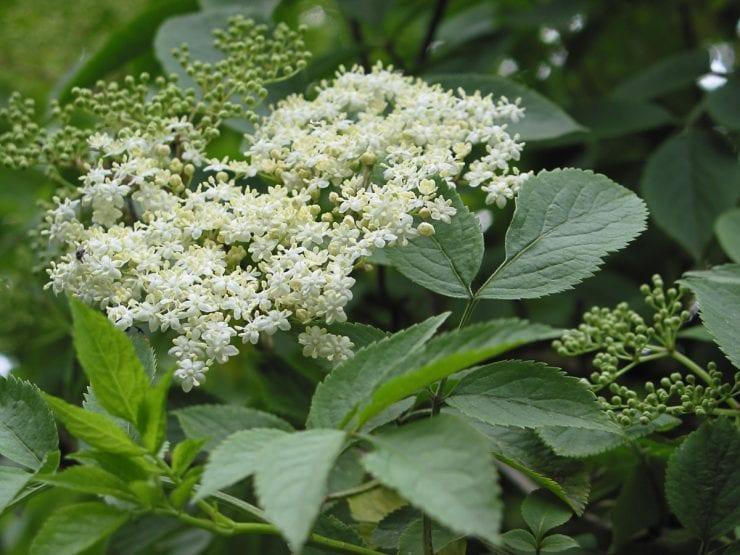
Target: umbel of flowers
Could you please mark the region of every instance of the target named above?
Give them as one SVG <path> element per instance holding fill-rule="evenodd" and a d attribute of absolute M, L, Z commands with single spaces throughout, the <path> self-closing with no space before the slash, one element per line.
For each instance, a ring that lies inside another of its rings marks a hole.
<path fill-rule="evenodd" d="M 123 329 L 135 325 L 175 333 L 171 353 L 177 360 L 176 375 L 186 391 L 202 383 L 210 366 L 237 354 L 236 341 L 256 343 L 262 335 L 298 328 L 304 355 L 336 362 L 351 356 L 353 345 L 349 338 L 328 332 L 325 325 L 346 320 L 345 307 L 352 297 L 353 273 L 375 249 L 404 244 L 418 234 L 433 235 L 436 222 L 449 222 L 456 212 L 439 188 L 463 184 L 484 189 L 488 203 L 501 207 L 515 196 L 526 175 L 509 165 L 519 159 L 523 144 L 507 133 L 506 123 L 522 118 L 524 109 L 506 99 L 444 90 L 377 65 L 369 74 L 358 68 L 339 71 L 333 81 L 322 83 L 313 101 L 294 95 L 278 103 L 255 128 L 242 159 L 207 160 L 196 120 L 182 116 L 161 120 L 150 131 L 142 125 L 135 131 L 100 129 L 87 140 L 92 153 L 79 187 L 48 211 L 43 232 L 57 253 L 49 268 L 50 286 L 105 309 L 110 319 Z"/>

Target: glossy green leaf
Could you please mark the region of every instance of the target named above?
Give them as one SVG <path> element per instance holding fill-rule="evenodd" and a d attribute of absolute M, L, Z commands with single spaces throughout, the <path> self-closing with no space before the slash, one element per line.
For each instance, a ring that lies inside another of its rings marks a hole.
<path fill-rule="evenodd" d="M 714 421 L 705 422 L 698 430 L 690 434 L 672 455 L 667 466 L 665 487 L 666 497 L 671 508 L 685 528 L 704 541 L 729 532 L 740 524 L 740 433 L 731 420 L 720 418 Z"/>
<path fill-rule="evenodd" d="M 462 419 L 449 415 L 440 415 L 433 418 L 425 419 L 369 438 L 375 448 L 363 458 L 364 467 L 385 485 L 396 490 L 411 503 L 451 530 L 460 534 L 476 536 L 494 543 L 498 542 L 502 508 L 496 473 L 485 438 Z"/>
<path fill-rule="evenodd" d="M 570 427 L 612 431 L 619 430 L 604 414 L 590 389 L 577 378 L 568 375 L 556 368 L 537 362 L 512 360 L 497 362 L 484 366 L 465 376 L 446 402 L 466 415 L 491 425 L 516 426 L 528 428 L 536 428 L 557 425 Z"/>
<path fill-rule="evenodd" d="M 58 398 L 44 394 L 44 399 L 67 429 L 75 437 L 100 450 L 123 455 L 137 455 L 142 454 L 146 451 L 140 446 L 134 443 L 130 436 L 109 417 L 70 404 Z"/>
<path fill-rule="evenodd" d="M 173 412 L 186 436 L 192 439 L 208 439 L 204 449 L 210 450 L 231 434 L 237 431 L 255 428 L 274 428 L 286 431 L 292 431 L 292 427 L 289 423 L 278 417 L 271 414 L 250 408 L 232 405 L 217 405 L 196 405 L 177 410 Z"/>
<path fill-rule="evenodd" d="M 443 334 L 433 339 L 415 356 L 407 360 L 396 376 L 383 383 L 375 390 L 367 403 L 362 407 L 357 416 L 358 426 L 362 426 L 367 421 L 396 402 L 441 379 L 481 361 L 498 355 L 527 343 L 557 337 L 559 332 L 551 327 L 516 319 L 501 319 L 470 326 Z"/>
<path fill-rule="evenodd" d="M 29 555 L 77 555 L 108 537 L 127 521 L 129 515 L 117 508 L 98 502 L 92 502 L 69 505 L 55 511 L 44 523 L 32 543 L 29 551 Z"/>
<path fill-rule="evenodd" d="M 740 264 L 729 264 L 716 267 L 706 271 L 687 272 L 681 281 L 695 293 L 699 306 L 702 320 L 723 352 L 736 367 L 740 369 L 740 343 L 737 339 L 737 332 L 740 328 Z"/>
<path fill-rule="evenodd" d="M 256 428 L 233 433 L 211 451 L 203 475 L 197 494 L 197 498 L 203 498 L 240 481 L 252 475 L 256 469 L 259 451 L 271 442 L 286 435 L 288 432 L 279 429 Z"/>
<path fill-rule="evenodd" d="M 508 131 L 519 134 L 522 140 L 529 141 L 552 139 L 575 132 L 584 131 L 583 127 L 556 105 L 535 91 L 501 77 L 489 75 L 473 74 L 447 74 L 426 76 L 427 80 L 433 83 L 439 83 L 445 88 L 455 90 L 461 86 L 469 95 L 478 90 L 484 95 L 492 94 L 496 97 L 505 96 L 512 100 L 520 98 L 521 104 L 525 109 L 524 118 L 518 122 L 508 124 Z"/>
<path fill-rule="evenodd" d="M 572 516 L 571 510 L 559 499 L 550 492 L 546 490 L 540 489 L 532 492 L 526 497 L 522 503 L 520 510 L 523 518 L 536 538 L 539 540 L 548 532 L 552 529 L 566 523 Z"/>
<path fill-rule="evenodd" d="M 70 305 L 73 318 L 73 331 L 74 343 L 78 358 L 89 379 L 97 400 L 108 412 L 136 424 L 139 418 L 139 414 L 150 380 L 139 359 L 131 342 L 124 332 L 117 329 L 104 315 L 74 298 L 70 298 Z"/>
<path fill-rule="evenodd" d="M 317 388 L 314 394 L 308 419 L 308 425 L 312 427 L 337 428 L 342 426 L 352 415 L 358 405 L 392 372 L 424 345 L 449 315 L 445 313 L 417 324 L 359 350 L 354 356 L 338 365 Z"/>
<path fill-rule="evenodd" d="M 345 434 L 337 430 L 320 430 L 316 429 L 290 434 L 270 442 L 260 451 L 256 461 L 255 478 L 255 489 L 268 520 L 278 527 L 293 552 L 299 553 L 308 537 L 326 496 L 329 473 L 344 444 Z"/>
<path fill-rule="evenodd" d="M 39 469 L 46 453 L 58 449 L 58 439 L 56 427 L 52 414 L 44 402 L 37 387 L 28 382 L 10 376 L 6 378 L 0 378 L 0 455 L 33 470 Z"/>
<path fill-rule="evenodd" d="M 450 198 L 457 212 L 449 224 L 434 221 L 435 234 L 427 237 L 421 235 L 410 240 L 406 246 L 386 249 L 385 254 L 397 270 L 412 281 L 432 291 L 449 297 L 466 298 L 472 297 L 471 285 L 481 265 L 484 250 L 483 237 L 477 217 L 470 212 L 453 189 L 445 192 L 445 197 Z"/>
<path fill-rule="evenodd" d="M 689 130 L 668 139 L 651 155 L 644 169 L 641 181 L 642 193 L 653 217 L 658 226 L 687 250 L 696 260 L 700 259 L 713 234 L 715 221 L 719 215 L 735 204 L 740 195 L 740 169 L 736 158 L 718 138 L 709 132 Z"/>
<path fill-rule="evenodd" d="M 732 209 L 722 214 L 717 220 L 715 226 L 715 231 L 718 239 L 723 249 L 730 259 L 736 263 L 740 263 L 740 209 Z"/>
<path fill-rule="evenodd" d="M 569 289 L 596 271 L 608 253 L 622 249 L 645 228 L 646 210 L 643 202 L 629 190 L 618 185 L 602 175 L 583 170 L 566 169 L 541 172 L 524 183 L 517 199 L 517 206 L 505 240 L 506 258 L 478 291 L 477 296 L 483 298 L 510 299 L 535 298 Z"/>

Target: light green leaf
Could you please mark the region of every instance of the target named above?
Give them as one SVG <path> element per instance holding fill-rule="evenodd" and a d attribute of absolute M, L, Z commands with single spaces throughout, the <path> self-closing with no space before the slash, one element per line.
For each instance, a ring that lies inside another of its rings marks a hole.
<path fill-rule="evenodd" d="M 368 394 L 410 356 L 422 347 L 449 315 L 445 313 L 426 320 L 361 349 L 351 358 L 338 365 L 315 390 L 307 423 L 311 427 L 337 428 L 343 426 L 352 415 L 358 404 L 365 400 Z"/>
<path fill-rule="evenodd" d="M 74 343 L 78 358 L 89 379 L 97 400 L 108 412 L 136 424 L 139 418 L 139 412 L 150 381 L 141 363 L 131 342 L 124 332 L 118 329 L 103 315 L 98 311 L 89 307 L 77 299 L 70 297 L 70 306 L 73 318 L 73 329 Z"/>
<path fill-rule="evenodd" d="M 563 504 L 561 500 L 556 497 L 549 491 L 540 489 L 532 492 L 523 500 L 521 507 L 521 514 L 525 521 L 536 538 L 539 540 L 551 529 L 566 523 L 572 516 L 571 510 Z"/>
<path fill-rule="evenodd" d="M 667 125 L 673 122 L 673 118 L 669 112 L 662 107 L 647 102 L 630 99 L 604 98 L 582 102 L 573 110 L 575 117 L 589 129 L 592 135 L 598 139 L 609 139 L 644 131 Z"/>
<path fill-rule="evenodd" d="M 540 545 L 540 552 L 545 553 L 551 553 L 560 552 L 575 548 L 579 548 L 580 546 L 576 540 L 569 536 L 561 534 L 553 534 L 545 538 Z"/>
<path fill-rule="evenodd" d="M 697 78 L 706 72 L 708 67 L 708 58 L 706 50 L 693 50 L 676 54 L 663 58 L 627 79 L 614 90 L 613 97 L 636 100 L 649 100 L 683 88 L 693 87 Z"/>
<path fill-rule="evenodd" d="M 166 403 L 173 374 L 172 370 L 161 376 L 158 383 L 148 388 L 145 392 L 140 411 L 140 419 L 139 428 L 142 442 L 147 449 L 153 454 L 157 454 L 165 440 L 167 420 Z"/>
<path fill-rule="evenodd" d="M 118 477 L 98 467 L 90 466 L 72 466 L 59 473 L 39 476 L 38 479 L 45 483 L 83 493 L 98 495 L 108 495 L 124 499 L 132 499 L 132 496 L 125 483 Z"/>
<path fill-rule="evenodd" d="M 496 473 L 485 438 L 462 419 L 449 415 L 441 415 L 423 420 L 368 438 L 375 448 L 363 458 L 363 463 L 366 469 L 385 485 L 396 490 L 411 503 L 442 524 L 457 533 L 476 536 L 493 543 L 497 543 L 502 511 Z"/>
<path fill-rule="evenodd" d="M 740 208 L 736 208 L 723 213 L 717 220 L 715 224 L 715 231 L 721 246 L 730 259 L 735 262 L 740 263 Z"/>
<path fill-rule="evenodd" d="M 589 475 L 586 467 L 582 461 L 562 457 L 555 454 L 537 435 L 533 430 L 502 426 L 491 426 L 470 418 L 470 423 L 487 437 L 490 443 L 490 449 L 500 461 L 523 473 L 539 485 L 549 490 L 566 503 L 580 516 L 583 512 L 590 492 Z"/>
<path fill-rule="evenodd" d="M 547 326 L 516 319 L 499 319 L 470 326 L 443 334 L 433 339 L 415 356 L 406 361 L 399 375 L 393 377 L 378 387 L 373 393 L 366 405 L 360 410 L 357 418 L 359 427 L 394 403 L 439 380 L 480 361 L 496 356 L 526 343 L 557 337 L 559 332 Z"/>
<path fill-rule="evenodd" d="M 125 455 L 139 455 L 145 452 L 142 447 L 134 443 L 130 436 L 115 423 L 110 417 L 83 409 L 65 402 L 64 400 L 44 394 L 44 399 L 67 429 L 72 435 L 82 440 L 91 446 L 107 452 Z"/>
<path fill-rule="evenodd" d="M 12 502 L 16 495 L 22 491 L 25 486 L 34 475 L 20 468 L 7 466 L 0 466 L 0 516 L 8 504 Z"/>
<path fill-rule="evenodd" d="M 566 169 L 541 172 L 524 183 L 516 201 L 517 206 L 505 239 L 506 259 L 479 290 L 477 296 L 483 298 L 512 299 L 535 298 L 569 289 L 595 272 L 607 254 L 623 248 L 644 229 L 647 213 L 643 202 L 629 190 L 618 185 L 602 175 L 583 170 Z"/>
<path fill-rule="evenodd" d="M 707 94 L 707 107 L 710 114 L 715 121 L 719 124 L 734 130 L 740 129 L 740 109 L 738 99 L 740 96 L 740 78 L 736 76 L 729 78 L 726 84 L 715 90 Z"/>
<path fill-rule="evenodd" d="M 47 453 L 58 448 L 58 438 L 53 416 L 43 400 L 37 387 L 28 382 L 10 376 L 4 379 L 0 377 L 0 455 L 33 470 L 38 469 Z"/>
<path fill-rule="evenodd" d="M 406 246 L 386 249 L 385 253 L 392 264 L 398 271 L 412 281 L 432 291 L 449 297 L 464 298 L 472 297 L 471 283 L 477 274 L 481 264 L 484 249 L 483 237 L 477 217 L 471 213 L 454 190 L 446 190 L 444 196 L 452 200 L 457 212 L 449 224 L 434 222 L 435 234 L 427 237 L 420 235 L 410 240 Z"/>
<path fill-rule="evenodd" d="M 234 432 L 212 450 L 204 470 L 200 486 L 197 492 L 196 498 L 201 499 L 248 477 L 254 473 L 256 469 L 258 455 L 261 449 L 273 441 L 286 435 L 287 431 L 271 428 L 256 428 Z"/>
<path fill-rule="evenodd" d="M 665 492 L 669 505 L 684 527 L 704 541 L 729 532 L 740 524 L 740 433 L 730 419 L 720 418 L 714 421 L 705 422 L 698 430 L 690 434 L 674 452 L 669 460 L 666 472 Z"/>
<path fill-rule="evenodd" d="M 501 535 L 505 545 L 510 548 L 519 551 L 523 551 L 527 553 L 536 553 L 537 547 L 537 542 L 533 535 L 528 531 L 521 529 L 512 529 Z"/>
<path fill-rule="evenodd" d="M 666 140 L 651 156 L 645 166 L 641 180 L 641 190 L 652 216 L 659 227 L 680 244 L 697 260 L 701 259 L 703 252 L 712 237 L 716 218 L 730 207 L 734 206 L 740 195 L 740 169 L 736 158 L 716 136 L 706 131 L 689 130 Z"/>
<path fill-rule="evenodd" d="M 177 418 L 183 431 L 188 438 L 195 439 L 208 439 L 204 449 L 210 450 L 231 434 L 237 431 L 255 428 L 274 428 L 286 431 L 293 431 L 292 425 L 278 417 L 271 414 L 250 408 L 232 405 L 195 405 L 172 412 Z"/>
<path fill-rule="evenodd" d="M 423 523 L 420 517 L 411 523 L 402 533 L 399 539 L 397 555 L 424 555 L 424 550 L 422 540 Z M 459 540 L 462 536 L 434 523 L 432 525 L 432 543 L 435 553 L 439 553 L 441 550 Z"/>
<path fill-rule="evenodd" d="M 705 326 L 711 333 L 719 346 L 735 367 L 740 368 L 740 343 L 737 339 L 737 332 L 740 328 L 740 264 L 729 264 L 716 267 L 706 271 L 687 272 L 681 281 L 695 293 L 700 309 L 701 316 Z"/>
<path fill-rule="evenodd" d="M 255 483 L 257 494 L 268 520 L 277 526 L 293 552 L 299 553 L 310 533 L 326 494 L 329 473 L 344 444 L 345 434 L 337 430 L 310 430 L 294 433 L 270 442 L 259 453 L 256 464 Z"/>
<path fill-rule="evenodd" d="M 157 373 L 157 362 L 155 352 L 148 338 L 145 334 L 134 328 L 127 332 L 127 336 L 131 342 L 138 358 L 150 379 L 154 379 Z"/>
<path fill-rule="evenodd" d="M 99 502 L 90 502 L 66 506 L 57 510 L 45 521 L 30 547 L 29 555 L 77 555 L 109 536 L 125 523 L 130 516 L 121 510 Z"/>
<path fill-rule="evenodd" d="M 427 80 L 433 83 L 439 83 L 445 88 L 455 90 L 460 86 L 470 95 L 478 89 L 483 95 L 492 94 L 496 97 L 505 96 L 511 100 L 521 98 L 521 104 L 525 109 L 524 118 L 518 122 L 508 124 L 507 130 L 511 133 L 518 133 L 523 141 L 531 141 L 552 139 L 575 132 L 584 131 L 583 127 L 556 105 L 535 91 L 501 77 L 477 74 L 427 75 Z"/>
<path fill-rule="evenodd" d="M 512 360 L 492 363 L 476 370 L 463 378 L 451 396 L 447 399 L 447 403 L 471 418 L 476 418 L 488 424 L 532 428 L 551 426 L 562 426 L 611 431 L 619 431 L 603 412 L 590 389 L 578 379 L 567 375 L 560 370 L 537 362 Z"/>
<path fill-rule="evenodd" d="M 172 459 L 171 466 L 176 475 L 181 476 L 186 472 L 202 449 L 205 443 L 206 439 L 185 439 L 176 445 L 172 452 Z"/>

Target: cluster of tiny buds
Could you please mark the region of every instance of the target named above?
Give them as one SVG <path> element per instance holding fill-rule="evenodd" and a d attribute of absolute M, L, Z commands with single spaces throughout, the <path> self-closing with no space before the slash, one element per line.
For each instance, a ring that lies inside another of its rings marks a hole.
<path fill-rule="evenodd" d="M 709 414 L 722 403 L 736 394 L 740 388 L 740 371 L 734 375 L 734 386 L 723 382 L 723 375 L 711 361 L 707 366 L 707 373 L 711 379 L 709 384 L 697 384 L 695 375 L 683 376 L 676 371 L 668 377 L 663 377 L 657 385 L 650 381 L 644 384 L 645 395 L 641 399 L 635 391 L 625 386 L 615 383 L 609 384 L 610 398 L 600 396 L 599 400 L 608 415 L 617 422 L 626 426 L 637 423 L 646 425 L 662 414 L 677 416 L 685 414 L 694 414 L 698 416 L 704 416 Z"/>

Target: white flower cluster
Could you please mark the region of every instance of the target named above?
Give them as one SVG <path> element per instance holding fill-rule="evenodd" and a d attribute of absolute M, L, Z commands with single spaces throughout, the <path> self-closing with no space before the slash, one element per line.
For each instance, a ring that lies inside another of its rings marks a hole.
<path fill-rule="evenodd" d="M 298 326 L 304 355 L 338 362 L 352 355 L 353 343 L 346 337 L 330 333 L 324 326 L 347 320 L 344 308 L 352 297 L 353 269 L 376 249 L 404 243 L 418 234 L 433 234 L 434 226 L 420 219 L 448 222 L 456 211 L 436 187 L 443 182 L 453 187 L 462 180 L 487 191 L 489 200 L 501 206 L 515 194 L 525 175 L 509 169 L 508 162 L 518 159 L 522 144 L 507 134 L 503 122 L 523 115 L 518 105 L 459 91 L 457 95 L 378 67 L 366 76 L 360 69 L 340 73 L 332 84 L 325 83 L 313 102 L 294 96 L 280 103 L 256 130 L 244 161 L 212 160 L 202 169 L 207 177 L 190 184 L 202 155 L 187 142 L 192 126 L 185 120 L 172 120 L 163 137 L 93 135 L 88 142 L 100 152 L 96 163 L 84 176 L 75 197 L 60 199 L 46 215 L 45 235 L 63 251 L 49 267 L 50 284 L 56 292 L 68 292 L 105 309 L 110 319 L 123 330 L 139 322 L 152 330 L 175 332 L 171 353 L 178 361 L 176 373 L 186 391 L 202 383 L 210 365 L 238 354 L 235 339 L 254 344 L 263 336 Z M 477 160 L 468 160 L 474 145 L 482 144 L 487 152 Z"/>

